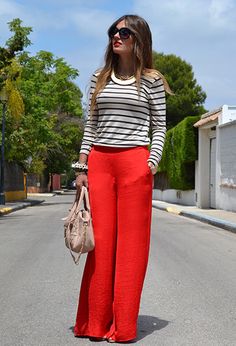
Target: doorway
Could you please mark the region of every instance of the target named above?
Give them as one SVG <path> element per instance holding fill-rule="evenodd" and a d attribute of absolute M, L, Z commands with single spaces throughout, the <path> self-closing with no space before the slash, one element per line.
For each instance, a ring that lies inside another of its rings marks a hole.
<path fill-rule="evenodd" d="M 210 141 L 210 171 L 209 169 L 210 177 L 210 187 L 209 191 L 210 195 L 210 208 L 216 208 L 216 167 L 216 138 L 211 138 Z"/>

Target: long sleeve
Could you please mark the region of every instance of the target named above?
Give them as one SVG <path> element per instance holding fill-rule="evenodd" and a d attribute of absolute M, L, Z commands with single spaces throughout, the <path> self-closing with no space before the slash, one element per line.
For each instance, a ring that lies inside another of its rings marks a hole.
<path fill-rule="evenodd" d="M 91 101 L 94 90 L 95 90 L 97 78 L 95 74 L 93 74 L 93 75 L 90 82 L 90 86 L 88 100 L 87 116 L 88 116 L 84 131 L 80 152 L 81 153 L 88 155 L 94 142 L 96 136 L 98 119 L 98 113 L 96 109 L 93 111 L 93 115 L 91 115 Z"/>
<path fill-rule="evenodd" d="M 154 82 L 151 88 L 149 98 L 149 103 L 150 109 L 152 141 L 151 146 L 150 155 L 148 161 L 153 163 L 156 166 L 160 162 L 162 154 L 164 143 L 166 131 L 166 105 L 165 92 L 163 82 L 161 78 Z"/>

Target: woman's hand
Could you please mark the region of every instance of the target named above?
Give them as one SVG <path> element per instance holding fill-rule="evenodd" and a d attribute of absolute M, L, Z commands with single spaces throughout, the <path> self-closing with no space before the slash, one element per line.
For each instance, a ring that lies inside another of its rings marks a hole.
<path fill-rule="evenodd" d="M 81 189 L 83 185 L 84 186 L 88 188 L 88 178 L 86 173 L 82 173 L 82 172 L 78 174 L 76 178 L 76 186 L 78 193 Z"/>
<path fill-rule="evenodd" d="M 148 165 L 153 175 L 154 175 L 158 172 L 157 171 L 158 166 L 154 166 L 151 162 L 148 162 Z"/>

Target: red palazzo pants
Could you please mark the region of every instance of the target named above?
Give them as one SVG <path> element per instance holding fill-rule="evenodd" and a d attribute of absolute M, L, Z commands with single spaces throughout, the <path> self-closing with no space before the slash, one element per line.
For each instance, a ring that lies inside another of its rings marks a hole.
<path fill-rule="evenodd" d="M 149 152 L 147 147 L 121 148 L 94 146 L 89 154 L 88 163 L 89 171 L 88 175 L 89 191 L 95 239 L 95 249 L 88 254 L 81 285 L 78 309 L 74 332 L 75 336 L 86 336 L 111 338 L 117 341 L 128 341 L 136 338 L 137 323 L 141 294 L 148 261 L 150 238 L 151 215 L 152 205 L 152 175 L 147 163 Z"/>

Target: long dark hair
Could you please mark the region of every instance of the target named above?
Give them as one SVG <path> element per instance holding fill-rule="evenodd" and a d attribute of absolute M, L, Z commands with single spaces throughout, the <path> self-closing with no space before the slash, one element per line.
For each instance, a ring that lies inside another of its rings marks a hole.
<path fill-rule="evenodd" d="M 134 35 L 134 67 L 136 82 L 139 90 L 140 85 L 140 81 L 142 74 L 147 75 L 154 76 L 158 76 L 162 78 L 164 85 L 166 91 L 171 94 L 172 93 L 166 80 L 162 74 L 158 71 L 153 69 L 152 46 L 152 36 L 151 31 L 147 22 L 141 17 L 137 15 L 124 15 L 116 20 L 110 27 L 108 30 L 108 32 L 120 22 L 124 20 L 126 26 L 131 30 Z M 98 94 L 105 86 L 110 79 L 112 70 L 117 71 L 119 56 L 113 52 L 112 40 L 113 39 L 109 38 L 109 42 L 106 49 L 105 58 L 105 64 L 103 68 L 99 70 L 96 86 L 95 90 L 92 96 L 90 109 L 92 114 L 96 106 L 96 98 Z"/>

